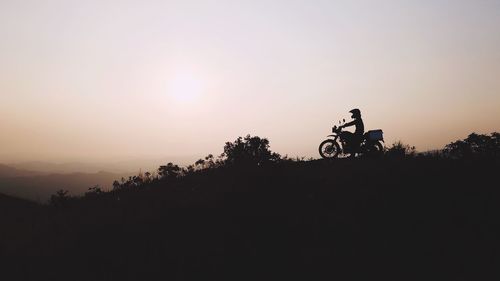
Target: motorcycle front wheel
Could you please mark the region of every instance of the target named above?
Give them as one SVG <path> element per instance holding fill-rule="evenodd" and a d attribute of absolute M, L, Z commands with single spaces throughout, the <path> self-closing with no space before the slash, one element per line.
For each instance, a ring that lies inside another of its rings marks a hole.
<path fill-rule="evenodd" d="M 319 147 L 319 153 L 323 159 L 330 159 L 337 158 L 339 154 L 341 151 L 341 149 L 339 145 L 336 141 L 328 139 L 322 142 Z"/>

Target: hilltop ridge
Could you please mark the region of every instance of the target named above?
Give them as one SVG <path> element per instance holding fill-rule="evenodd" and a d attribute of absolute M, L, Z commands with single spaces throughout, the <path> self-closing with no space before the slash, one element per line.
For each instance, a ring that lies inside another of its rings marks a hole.
<path fill-rule="evenodd" d="M 500 224 L 500 192 L 497 173 L 500 169 L 499 135 L 481 136 L 472 134 L 466 140 L 454 142 L 437 154 L 417 154 L 412 147 L 397 143 L 387 149 L 383 157 L 373 158 L 318 160 L 307 161 L 283 157 L 270 151 L 268 140 L 248 136 L 226 144 L 220 158 L 210 155 L 185 168 L 170 163 L 160 166 L 156 174 L 146 173 L 113 182 L 113 190 L 90 189 L 82 196 L 73 196 L 62 189 L 52 196 L 48 206 L 6 199 L 14 204 L 5 204 L 1 216 L 4 228 L 0 235 L 0 260 L 6 269 L 1 273 L 10 280 L 222 280 L 278 280 L 296 278 L 304 280 L 363 280 L 377 276 L 395 280 L 422 280 L 431 277 L 442 280 L 484 280 L 498 275 Z"/>

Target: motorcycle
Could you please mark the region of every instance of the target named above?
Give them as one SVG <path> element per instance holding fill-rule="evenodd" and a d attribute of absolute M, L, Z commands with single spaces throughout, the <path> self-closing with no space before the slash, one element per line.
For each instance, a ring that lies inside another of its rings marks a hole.
<path fill-rule="evenodd" d="M 357 147 L 348 141 L 352 135 L 351 133 L 342 131 L 342 127 L 333 126 L 332 131 L 333 134 L 328 136 L 329 138 L 321 143 L 319 147 L 319 152 L 322 158 L 329 159 L 344 157 L 349 153 L 351 157 L 355 157 L 356 153 L 359 154 L 371 157 L 378 157 L 383 154 L 384 148 L 381 142 L 384 142 L 382 130 L 372 130 L 367 132 L 363 135 L 362 139 Z"/>

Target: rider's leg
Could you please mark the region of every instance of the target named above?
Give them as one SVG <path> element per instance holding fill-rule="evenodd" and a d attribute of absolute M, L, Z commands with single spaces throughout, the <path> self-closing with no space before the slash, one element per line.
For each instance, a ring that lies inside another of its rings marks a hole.
<path fill-rule="evenodd" d="M 354 134 L 350 132 L 343 132 L 343 136 L 346 142 L 347 148 L 346 146 L 348 152 L 351 152 L 353 149 Z"/>
<path fill-rule="evenodd" d="M 357 142 L 355 134 L 348 132 L 347 136 L 348 150 L 348 151 L 350 155 L 349 156 L 350 159 L 354 159 L 356 156 L 357 146 Z"/>
<path fill-rule="evenodd" d="M 352 151 L 350 155 L 350 159 L 351 157 L 352 159 L 356 157 L 356 152 L 359 152 L 360 150 L 360 149 L 362 138 L 363 137 L 356 134 L 353 134 L 349 137 L 351 137 L 351 149 Z"/>

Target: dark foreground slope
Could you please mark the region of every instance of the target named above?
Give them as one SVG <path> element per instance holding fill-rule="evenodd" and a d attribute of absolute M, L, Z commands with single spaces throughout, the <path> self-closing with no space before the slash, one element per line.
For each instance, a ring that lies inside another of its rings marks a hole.
<path fill-rule="evenodd" d="M 8 280 L 218 280 L 284 280 L 292 278 L 306 280 L 359 280 L 376 279 L 421 280 L 495 280 L 499 273 L 500 227 L 500 186 L 498 182 L 499 165 L 492 162 L 472 162 L 425 159 L 411 159 L 396 161 L 351 161 L 282 163 L 278 165 L 248 169 L 224 168 L 202 171 L 179 180 L 157 182 L 141 189 L 116 192 L 77 201 L 63 208 L 41 207 L 36 215 L 7 227 L 10 232 L 23 231 L 22 235 L 1 241 L 3 274 L 10 276 Z"/>

